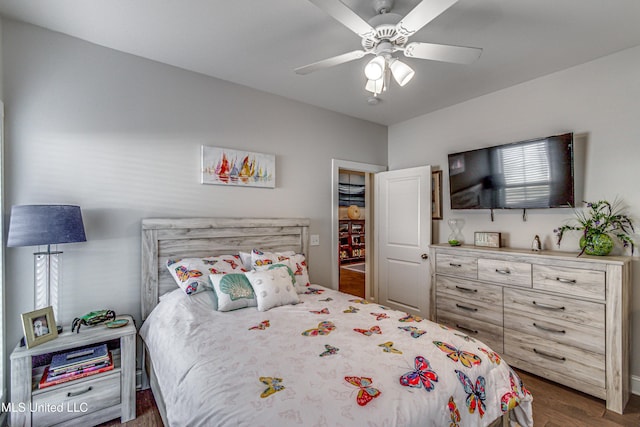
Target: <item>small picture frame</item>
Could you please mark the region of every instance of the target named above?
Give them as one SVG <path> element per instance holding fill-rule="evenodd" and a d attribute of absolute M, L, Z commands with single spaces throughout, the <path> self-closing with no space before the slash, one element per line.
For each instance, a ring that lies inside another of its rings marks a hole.
<path fill-rule="evenodd" d="M 501 233 L 497 232 L 474 232 L 474 244 L 475 246 L 495 248 L 501 248 Z"/>
<path fill-rule="evenodd" d="M 58 334 L 53 312 L 53 308 L 50 306 L 45 308 L 44 308 L 22 314 L 22 321 L 25 340 L 27 348 L 31 348 L 57 338 Z"/>

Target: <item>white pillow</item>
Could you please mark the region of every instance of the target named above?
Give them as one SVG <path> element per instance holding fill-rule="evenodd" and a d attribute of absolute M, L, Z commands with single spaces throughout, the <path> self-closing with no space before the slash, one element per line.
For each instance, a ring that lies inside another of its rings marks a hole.
<path fill-rule="evenodd" d="M 250 252 L 246 252 L 240 251 L 239 254 L 241 260 L 245 269 L 248 271 L 252 270 L 252 255 Z"/>
<path fill-rule="evenodd" d="M 255 270 L 245 273 L 252 286 L 256 296 L 258 311 L 266 311 L 274 307 L 291 304 L 298 304 L 299 298 L 287 267 L 276 267 L 265 271 Z"/>
<path fill-rule="evenodd" d="M 207 279 L 207 274 L 230 273 L 243 273 L 245 270 L 238 255 L 221 255 L 216 257 L 187 258 L 176 260 L 167 259 L 167 267 L 170 273 L 178 285 L 186 294 L 190 295 L 210 289 L 211 289 L 210 283 Z"/>
<path fill-rule="evenodd" d="M 272 265 L 280 263 L 288 258 L 296 253 L 294 251 L 276 252 L 268 252 L 256 249 L 253 249 L 251 255 L 251 265 L 252 269 L 265 269 Z"/>
<path fill-rule="evenodd" d="M 310 285 L 310 280 L 305 256 L 302 254 L 294 254 L 288 258 L 289 265 L 294 275 L 296 284 L 296 288 L 298 293 L 304 293 Z"/>
<path fill-rule="evenodd" d="M 224 312 L 249 307 L 255 307 L 257 303 L 255 294 L 251 284 L 248 279 L 244 274 L 232 273 L 226 274 L 213 274 L 208 276 L 214 289 L 217 299 L 217 310 Z"/>
<path fill-rule="evenodd" d="M 273 265 L 282 264 L 289 266 L 294 275 L 297 293 L 304 293 L 310 284 L 308 270 L 304 254 L 297 254 L 293 251 L 277 252 L 265 252 L 254 249 L 251 254 L 252 258 L 252 268 L 257 270 L 266 269 Z"/>

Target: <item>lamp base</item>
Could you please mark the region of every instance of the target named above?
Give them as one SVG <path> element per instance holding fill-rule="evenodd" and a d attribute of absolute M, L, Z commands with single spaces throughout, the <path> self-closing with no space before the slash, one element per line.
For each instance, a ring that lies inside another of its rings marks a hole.
<path fill-rule="evenodd" d="M 59 309 L 59 290 L 61 267 L 62 251 L 50 251 L 50 245 L 48 244 L 46 252 L 40 252 L 34 253 L 34 305 L 36 309 L 51 306 L 54 313 L 54 317 L 57 321 L 61 320 Z"/>

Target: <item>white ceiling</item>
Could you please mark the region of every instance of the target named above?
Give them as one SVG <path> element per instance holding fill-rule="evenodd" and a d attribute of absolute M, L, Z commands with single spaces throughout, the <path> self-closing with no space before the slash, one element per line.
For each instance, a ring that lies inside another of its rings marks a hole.
<path fill-rule="evenodd" d="M 393 83 L 378 105 L 368 106 L 363 71 L 366 58 L 303 76 L 293 73 L 294 68 L 360 48 L 360 38 L 310 2 L 302 0 L 40 0 L 0 0 L 0 13 L 6 17 L 30 23 L 111 48 L 250 87 L 381 124 L 390 125 L 522 82 L 598 58 L 640 44 L 640 0 L 461 0 L 414 35 L 409 40 L 484 48 L 480 59 L 471 65 L 461 65 L 407 58 L 403 60 L 416 70 L 416 77 L 403 89 Z M 375 14 L 371 0 L 342 0 L 366 21 Z M 406 15 L 420 0 L 397 0 L 393 12 Z"/>

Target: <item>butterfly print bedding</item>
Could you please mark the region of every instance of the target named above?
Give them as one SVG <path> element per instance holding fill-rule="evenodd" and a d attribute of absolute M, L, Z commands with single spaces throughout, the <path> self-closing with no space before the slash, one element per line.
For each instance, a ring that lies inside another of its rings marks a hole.
<path fill-rule="evenodd" d="M 364 335 L 369 336 L 373 335 L 374 334 L 382 334 L 381 328 L 380 327 L 376 325 L 368 329 L 354 328 L 354 332 L 355 331 Z"/>
<path fill-rule="evenodd" d="M 361 406 L 365 406 L 375 398 L 379 397 L 381 395 L 381 391 L 371 386 L 372 382 L 371 378 L 351 376 L 348 376 L 344 379 L 351 384 L 359 388 L 356 398 L 356 402 Z"/>
<path fill-rule="evenodd" d="M 506 411 L 514 411 L 522 427 L 531 427 L 531 397 L 504 359 L 485 344 L 454 329 L 446 329 L 420 316 L 381 307 L 364 299 L 314 285 L 308 294 L 299 294 L 300 303 L 273 308 L 261 313 L 254 306 L 223 313 L 194 302 L 208 299 L 208 290 L 187 296 L 180 288 L 173 299 L 163 300 L 145 322 L 140 331 L 152 354 L 154 369 L 163 374 L 158 377 L 171 419 L 170 425 L 201 425 L 204 419 L 234 420 L 233 424 L 292 426 L 303 425 L 487 427 Z M 204 399 L 207 405 L 193 406 Z"/>
<path fill-rule="evenodd" d="M 416 388 L 424 388 L 427 392 L 431 391 L 435 388 L 435 384 L 438 380 L 438 375 L 430 367 L 428 360 L 421 356 L 417 356 L 414 361 L 415 369 L 402 375 L 400 378 L 400 385 Z"/>
<path fill-rule="evenodd" d="M 442 351 L 446 354 L 448 358 L 455 362 L 460 362 L 464 367 L 470 368 L 475 365 L 479 365 L 482 360 L 476 355 L 467 351 L 461 350 L 449 344 L 443 342 L 437 341 L 432 342 Z"/>

